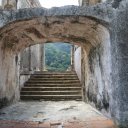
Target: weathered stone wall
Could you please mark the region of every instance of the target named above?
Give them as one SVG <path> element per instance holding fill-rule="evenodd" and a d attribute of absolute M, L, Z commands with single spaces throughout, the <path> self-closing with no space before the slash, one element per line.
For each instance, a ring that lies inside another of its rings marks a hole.
<path fill-rule="evenodd" d="M 34 45 L 27 48 L 22 52 L 21 52 L 20 56 L 21 54 L 21 69 L 20 67 L 21 72 L 37 71 L 40 69 L 40 45 L 38 44 L 36 45 Z"/>
<path fill-rule="evenodd" d="M 118 8 L 120 9 L 115 11 L 115 19 L 114 17 L 111 23 L 110 36 L 110 42 L 106 40 L 96 47 L 92 48 L 89 53 L 85 50 L 82 54 L 84 57 L 82 64 L 82 68 L 84 73 L 85 73 L 84 78 L 83 78 L 85 82 L 85 91 L 86 89 L 85 97 L 87 94 L 87 100 L 93 105 L 97 108 L 104 113 L 109 116 L 111 115 L 115 121 L 118 125 L 119 128 L 127 128 L 128 124 L 128 98 L 127 100 L 128 94 L 127 92 L 128 88 L 127 84 L 128 82 L 128 71 L 127 61 L 128 55 L 127 57 L 128 50 L 127 52 L 128 47 L 127 42 L 128 38 L 127 33 L 128 35 L 128 23 L 126 22 L 128 19 L 127 15 L 128 13 L 128 2 L 124 0 L 123 2 L 119 1 L 115 1 L 112 5 L 114 8 Z M 88 61 L 88 66 L 87 64 Z"/>
<path fill-rule="evenodd" d="M 40 53 L 41 54 L 40 50 L 41 44 L 38 44 L 31 46 L 27 48 L 20 53 L 20 59 L 21 57 L 20 62 L 20 90 L 22 86 L 23 87 L 25 82 L 29 79 L 31 74 L 35 72 L 33 71 L 39 71 L 40 69 L 40 63 L 41 57 Z"/>
<path fill-rule="evenodd" d="M 79 0 L 79 4 L 80 6 L 89 5 L 94 5 L 98 3 L 109 1 L 109 2 L 113 0 Z"/>
<path fill-rule="evenodd" d="M 111 3 L 114 8 L 117 8 L 122 0 L 79 0 L 79 5 L 82 6 L 92 6 L 97 4 L 100 3 L 104 2 Z"/>
<path fill-rule="evenodd" d="M 94 5 L 102 1 L 100 0 L 79 0 L 79 4 L 80 6 L 87 5 Z"/>
<path fill-rule="evenodd" d="M 29 66 L 28 59 L 29 61 L 28 54 L 28 50 L 24 50 L 26 51 L 22 54 L 15 54 L 11 51 L 1 49 L 0 52 L 0 61 L 1 59 L 0 66 L 0 74 L 2 74 L 0 77 L 0 108 L 13 102 L 18 101 L 20 97 L 19 92 L 20 89 L 24 82 L 29 78 L 29 74 L 27 75 L 21 75 L 22 71 L 28 70 L 29 69 L 28 64 Z M 18 0 L 18 4 L 16 1 L 17 0 L 10 0 L 9 3 L 10 4 L 13 6 L 13 10 L 21 8 L 39 7 L 40 5 L 39 1 L 37 0 Z M 35 69 L 35 67 L 39 68 L 39 65 L 37 60 L 39 57 L 39 45 L 37 45 L 31 47 L 31 55 L 34 59 L 35 60 L 31 59 L 31 69 Z M 5 9 L 4 8 L 7 3 L 7 0 L 2 0 L 0 1 L 1 7 L 1 9 Z M 20 67 L 24 66 L 23 67 L 23 68 Z"/>
<path fill-rule="evenodd" d="M 74 55 L 74 67 L 80 81 L 81 81 L 81 47 L 79 47 L 75 50 Z"/>
<path fill-rule="evenodd" d="M 112 20 L 111 25 L 111 37 L 112 45 L 111 43 L 112 59 L 112 92 L 113 102 L 112 100 L 113 105 L 112 112 L 112 116 L 116 117 L 117 120 L 116 120 L 122 127 L 120 128 L 127 128 L 128 126 L 128 35 L 128 15 L 128 1 L 126 0 L 125 0 L 121 2 L 121 3 L 116 11 L 115 18 Z M 117 107 L 119 111 L 116 111 Z"/>
<path fill-rule="evenodd" d="M 40 46 L 42 45 L 36 44 L 38 45 L 31 46 L 31 70 L 34 71 L 39 71 L 40 69 L 40 64 L 41 57 L 40 53 L 41 55 L 40 50 Z M 42 50 L 42 52 L 43 52 L 43 51 Z"/>
<path fill-rule="evenodd" d="M 40 0 L 9 0 L 9 4 L 13 6 L 12 7 L 13 10 L 23 8 L 28 8 L 41 7 L 41 5 L 39 1 Z M 8 0 L 1 0 L 0 2 L 3 9 L 6 9 L 7 1 Z"/>
<path fill-rule="evenodd" d="M 39 70 L 40 66 L 40 45 L 38 44 L 36 45 L 30 46 L 30 50 L 29 48 L 27 48 L 19 55 L 21 55 L 20 66 L 20 89 L 24 84 L 29 78 L 31 73 L 33 73 L 35 71 Z M 39 7 L 41 6 L 38 0 L 18 0 L 17 7 L 17 9 L 24 8 L 30 8 Z"/>
<path fill-rule="evenodd" d="M 102 34 L 103 38 L 102 42 L 98 45 L 96 47 L 92 47 L 89 49 L 88 50 L 86 46 L 82 51 L 82 80 L 83 86 L 85 93 L 85 100 L 89 102 L 101 111 L 108 116 L 110 116 L 110 110 L 112 106 L 111 99 L 112 101 L 111 92 L 111 58 L 110 49 L 111 51 L 110 43 L 110 39 L 109 32 L 106 28 L 106 30 L 104 30 Z"/>
<path fill-rule="evenodd" d="M 14 54 L 10 51 L 6 51 L 0 50 L 0 75 L 1 73 L 0 78 L 0 108 L 1 108 L 9 103 L 15 102 L 15 101 L 19 100 L 19 81 L 18 77 L 19 75 L 17 59 L 18 59 L 17 56 L 13 55 Z"/>
<path fill-rule="evenodd" d="M 15 10 L 17 7 L 17 1 L 15 0 L 9 0 L 9 3 L 7 3 L 7 0 L 2 0 L 2 7 L 3 9 L 7 9 L 8 7 L 7 4 L 11 6 L 9 8 Z"/>
<path fill-rule="evenodd" d="M 17 7 L 18 9 L 23 8 L 28 8 L 41 7 L 41 5 L 39 1 L 40 0 L 18 0 Z"/>
<path fill-rule="evenodd" d="M 30 61 L 29 52 L 29 48 L 27 48 L 20 53 L 21 58 L 20 63 L 20 71 L 23 72 L 29 72 L 29 69 L 32 67 L 29 67 L 30 62 L 28 61 Z"/>
<path fill-rule="evenodd" d="M 111 89 L 110 88 L 111 82 L 111 78 L 110 76 L 111 72 L 111 68 L 110 63 L 111 65 L 111 60 L 109 60 L 110 56 L 110 47 L 109 42 L 110 44 L 109 40 L 107 43 L 108 45 L 107 47 L 102 45 L 103 44 L 98 45 L 96 48 L 92 48 L 90 52 L 88 57 L 89 61 L 89 74 L 88 79 L 89 77 L 88 85 L 86 87 L 88 101 L 93 105 L 93 103 L 96 107 L 97 108 L 105 114 L 109 115 L 110 111 L 110 109 L 112 105 L 110 100 L 112 100 L 111 93 L 110 94 Z"/>

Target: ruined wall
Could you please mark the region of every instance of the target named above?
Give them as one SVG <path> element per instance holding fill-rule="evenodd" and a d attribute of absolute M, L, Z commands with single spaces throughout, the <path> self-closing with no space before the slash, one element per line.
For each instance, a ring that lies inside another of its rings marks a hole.
<path fill-rule="evenodd" d="M 81 47 L 79 47 L 75 50 L 74 55 L 74 67 L 80 81 L 81 81 Z"/>
<path fill-rule="evenodd" d="M 18 9 L 23 8 L 28 8 L 41 7 L 41 5 L 39 1 L 40 0 L 19 0 L 17 6 Z"/>
<path fill-rule="evenodd" d="M 94 106 L 104 113 L 106 115 L 110 117 L 110 110 L 112 106 L 111 99 L 112 101 L 111 92 L 111 65 L 110 40 L 109 31 L 106 29 L 104 34 L 102 42 L 95 47 L 91 47 L 90 51 L 89 49 L 88 51 L 86 47 L 82 51 L 82 82 L 85 93 L 85 100 L 87 101 Z"/>
<path fill-rule="evenodd" d="M 29 48 L 26 48 L 25 51 L 20 54 L 21 56 L 21 70 L 20 68 L 21 72 L 32 70 L 30 71 L 39 70 L 39 68 L 40 64 L 39 66 L 40 58 L 40 45 L 35 45 L 30 47 L 30 52 L 31 52 L 29 55 Z M 17 7 L 18 9 L 23 8 L 28 8 L 39 7 L 41 6 L 39 0 L 18 0 Z M 30 60 L 31 62 L 28 61 Z M 30 67 L 28 66 L 31 65 Z"/>
<path fill-rule="evenodd" d="M 9 104 L 10 103 L 17 101 L 19 98 L 19 81 L 18 76 L 19 76 L 17 56 L 13 55 L 14 54 L 10 51 L 6 51 L 0 50 L 0 75 L 1 73 L 0 78 L 0 108 L 2 108 L 4 106 Z M 2 86 L 5 85 L 7 86 Z"/>
<path fill-rule="evenodd" d="M 29 49 L 30 48 L 27 48 L 21 52 L 20 55 L 21 56 L 20 63 L 20 70 L 21 74 L 23 72 L 28 72 L 30 68 L 29 66 L 30 64 Z"/>
<path fill-rule="evenodd" d="M 21 69 L 20 67 L 21 72 L 37 71 L 40 69 L 40 45 L 38 44 L 36 45 L 34 45 L 27 48 L 23 51 L 20 53 L 21 58 L 21 62 L 20 60 L 21 63 L 20 65 Z"/>
<path fill-rule="evenodd" d="M 12 9 L 15 10 L 17 8 L 17 0 L 9 0 L 9 1 L 8 0 L 2 0 L 2 7 L 3 9 Z M 8 2 L 7 2 L 8 1 Z M 9 2 L 9 3 L 8 3 Z"/>
<path fill-rule="evenodd" d="M 25 63 L 26 66 L 28 62 L 27 63 L 28 57 L 27 59 L 28 54 L 23 54 L 23 55 L 19 54 L 14 54 L 10 49 L 9 51 L 4 49 L 0 49 L 0 75 L 1 73 L 0 80 L 0 108 L 1 108 L 6 105 L 8 105 L 8 104 L 19 100 L 20 98 L 19 89 L 20 91 L 21 86 L 18 85 L 23 85 L 23 84 L 29 77 L 29 75 L 24 75 L 20 76 L 21 71 L 25 70 L 25 68 L 22 68 L 22 70 L 21 69 L 21 63 L 20 65 L 21 59 L 23 56 L 27 57 L 25 58 L 26 60 L 22 63 L 26 62 Z M 18 0 L 18 4 L 16 1 L 17 0 L 10 0 L 10 4 L 14 7 L 12 8 L 14 11 L 17 7 L 18 9 L 21 8 L 38 7 L 40 6 L 40 4 L 38 0 Z M 35 58 L 38 58 L 39 56 L 37 53 L 39 46 L 35 46 L 31 47 L 31 55 L 34 56 L 34 61 L 32 58 L 32 69 L 35 69 L 36 66 L 39 67 L 39 64 L 35 63 L 37 62 Z M 3 9 L 7 2 L 7 0 L 1 0 L 0 2 L 1 6 L 0 8 Z M 26 53 L 28 52 L 27 50 Z M 0 47 L 2 47 L 1 45 Z M 5 85 L 7 86 L 4 86 Z"/>
<path fill-rule="evenodd" d="M 39 71 L 40 69 L 40 60 L 41 58 L 40 55 L 41 57 L 40 53 L 41 55 L 40 50 L 40 46 L 42 45 L 36 44 L 38 45 L 31 46 L 31 70 L 34 71 Z"/>
<path fill-rule="evenodd" d="M 100 3 L 104 2 L 111 3 L 114 8 L 117 8 L 122 0 L 79 0 L 79 5 L 82 6 L 86 6 L 84 5 L 88 6 L 92 6 L 97 4 Z"/>
<path fill-rule="evenodd" d="M 41 55 L 40 50 L 40 46 L 42 45 L 38 44 L 36 45 L 30 46 L 30 47 L 25 49 L 24 51 L 20 53 L 21 58 L 20 61 L 20 77 L 19 75 L 20 81 L 19 79 L 20 83 L 20 90 L 21 88 L 22 87 L 23 87 L 25 82 L 30 78 L 30 73 L 31 75 L 34 71 L 38 71 L 40 68 L 40 55 L 41 57 L 40 53 Z M 17 4 L 17 7 L 18 9 L 23 8 L 30 8 L 39 7 L 41 6 L 38 0 L 19 0 Z"/>
<path fill-rule="evenodd" d="M 29 8 L 40 7 L 41 6 L 39 1 L 37 0 L 9 0 L 9 5 L 11 5 L 13 10 L 23 8 Z M 4 9 L 8 9 L 6 8 L 7 2 L 7 0 L 2 0 L 0 2 L 3 10 Z"/>
<path fill-rule="evenodd" d="M 111 49 L 113 57 L 112 55 L 112 86 L 113 84 L 112 91 L 113 102 L 112 115 L 114 118 L 115 116 L 117 120 L 116 120 L 119 124 L 121 128 L 127 128 L 128 126 L 128 35 L 128 15 L 127 17 L 128 11 L 128 2 L 127 0 L 123 0 L 119 6 L 118 5 L 119 11 L 117 8 L 115 16 L 111 23 L 111 37 L 112 45 Z M 116 111 L 117 108 L 120 111 Z"/>
<path fill-rule="evenodd" d="M 42 20 L 37 19 L 24 21 L 17 21 L 7 26 L 1 30 L 2 34 L 1 40 L 1 44 L 7 48 L 11 45 L 11 50 L 20 51 L 19 49 L 26 47 L 30 45 L 31 39 L 33 39 L 34 43 L 44 41 L 54 41 L 76 42 L 83 46 L 85 55 L 82 55 L 82 67 L 84 64 L 84 68 L 82 68 L 82 75 L 84 72 L 85 92 L 86 92 L 85 97 L 87 100 L 89 102 L 100 110 L 107 114 L 111 113 L 111 115 L 116 122 L 121 126 L 121 125 L 125 128 L 127 128 L 128 124 L 128 91 L 127 93 L 128 87 L 128 73 L 127 58 L 128 60 L 127 51 L 128 47 L 127 43 L 128 39 L 128 22 L 126 22 L 128 19 L 127 15 L 128 13 L 128 1 L 124 0 L 116 9 L 111 9 L 112 5 L 107 6 L 108 10 L 106 10 L 102 4 L 94 7 L 89 7 L 85 9 L 72 6 L 73 7 L 56 8 L 46 11 L 42 9 L 32 10 L 21 10 L 15 14 L 13 11 L 9 14 L 4 12 L 5 17 L 0 19 L 7 19 L 6 17 L 12 18 L 12 16 L 23 14 L 26 15 L 21 18 L 30 16 L 30 18 L 41 15 L 46 20 Z M 14 71 L 16 71 L 15 59 L 15 55 L 12 55 L 12 52 L 5 51 L 2 49 L 0 49 L 0 66 L 1 76 L 0 81 L 1 95 L 2 99 L 6 98 L 10 100 L 17 94 L 16 89 L 17 82 L 15 77 L 18 76 Z M 102 26 L 100 21 L 102 18 L 102 23 L 104 23 L 104 19 L 108 21 L 105 27 Z M 32 33 L 35 38 L 27 38 L 23 37 L 24 31 L 28 37 L 31 37 Z M 33 28 L 28 34 L 26 30 L 31 30 L 30 28 Z M 19 29 L 17 26 L 19 26 L 22 25 L 23 27 Z M 17 36 L 19 37 L 16 41 L 14 40 Z M 42 35 L 41 36 L 42 30 L 45 30 Z M 105 16 L 109 13 L 110 17 Z M 61 16 L 65 14 L 68 17 Z M 30 12 L 34 12 L 33 13 L 32 17 Z M 89 44 L 92 46 L 88 49 Z M 80 16 L 84 13 L 84 17 Z M 88 17 L 92 17 L 91 21 Z M 26 40 L 23 43 L 22 39 Z M 72 16 L 77 15 L 76 17 L 72 17 Z M 59 15 L 61 17 L 55 17 Z M 3 99 L 0 103 L 2 104 Z M 39 33 L 34 33 L 35 31 Z M 6 85 L 8 87 L 3 87 Z M 50 29 L 47 27 L 50 26 Z M 102 8 L 100 11 L 100 7 Z M 69 14 L 71 15 L 69 18 Z M 11 39 L 10 34 L 12 37 Z"/>
<path fill-rule="evenodd" d="M 12 37 L 18 39 L 19 40 L 14 43 L 11 39 L 10 45 L 15 48 L 15 51 L 20 51 L 21 49 L 26 47 L 30 45 L 31 43 L 44 42 L 50 41 L 57 42 L 61 41 L 62 42 L 72 42 L 81 45 L 81 47 L 85 47 L 86 54 L 86 58 L 85 59 L 89 60 L 90 56 L 89 53 L 93 53 L 94 49 L 99 47 L 103 48 L 103 52 L 99 53 L 104 57 L 103 61 L 104 63 L 102 65 L 108 61 L 108 59 L 106 62 L 106 56 L 110 57 L 107 52 L 105 56 L 105 51 L 109 52 L 108 46 L 103 45 L 108 44 L 109 46 L 110 41 L 108 29 L 102 25 L 96 20 L 96 21 L 84 16 L 80 17 L 82 16 L 77 17 L 79 12 L 80 16 L 81 12 L 85 11 L 87 14 L 87 10 L 79 10 L 78 8 L 78 13 L 76 10 L 78 7 L 71 6 L 73 7 L 71 9 L 69 6 L 68 10 L 73 10 L 73 15 L 69 17 L 69 14 L 71 15 L 67 10 L 65 11 L 65 7 L 61 7 L 62 11 L 56 10 L 56 7 L 55 10 L 60 17 L 56 17 L 54 11 L 52 10 L 47 10 L 47 13 L 44 13 L 44 10 L 40 11 L 35 12 L 36 9 L 32 10 L 33 14 L 39 14 L 44 15 L 48 13 L 48 17 L 46 16 L 38 19 L 38 20 L 34 18 L 32 20 L 18 21 L 13 24 L 12 22 L 12 26 L 5 27 L 2 32 L 6 32 L 7 33 L 3 34 L 2 40 L 6 39 L 6 34 L 11 35 L 12 33 Z M 89 61 L 86 61 L 86 63 L 84 72 L 82 69 L 82 75 L 86 70 L 86 76 L 88 76 L 84 79 L 82 78 L 83 83 L 85 83 L 86 87 L 83 87 L 83 93 L 85 92 L 86 93 L 84 98 L 86 99 L 98 108 L 102 107 L 96 106 L 98 99 L 97 97 L 100 95 L 97 94 L 100 90 L 102 92 L 100 93 L 105 92 L 101 89 L 97 90 L 95 90 L 95 86 L 99 86 L 98 84 L 101 82 L 101 78 L 98 79 L 97 74 L 95 73 L 91 73 L 88 71 L 91 64 L 93 66 L 93 60 L 95 61 L 95 56 L 92 61 L 92 62 L 89 66 Z M 112 84 L 107 82 L 107 80 L 110 75 L 110 73 L 105 70 L 104 72 L 105 75 L 100 77 L 106 78 L 105 79 L 105 81 L 104 81 L 100 84 L 100 88 L 105 87 L 105 83 L 108 86 Z M 89 97 L 91 95 L 89 94 L 95 95 L 97 101 L 93 100 Z M 103 103 L 103 95 L 102 93 L 99 99 L 99 102 Z M 95 67 L 95 63 L 94 65 L 94 70 L 101 68 L 100 66 Z M 26 14 L 30 16 L 30 12 L 25 13 L 26 8 L 25 10 L 23 10 L 24 14 Z M 95 84 L 95 83 L 92 82 L 97 80 L 99 82 Z M 68 16 L 61 16 L 64 15 L 64 13 L 68 14 Z M 74 13 L 75 11 L 77 15 L 75 18 Z M 19 28 L 15 26 L 20 26 L 23 25 L 21 28 Z M 19 15 L 23 13 L 21 9 Z M 104 110 L 104 106 L 100 109 L 100 110 Z M 7 43 L 3 41 L 3 45 Z M 82 57 L 82 61 L 84 61 L 84 57 Z M 90 91 L 90 86 L 93 90 Z M 106 93 L 108 93 L 107 89 L 106 88 Z M 43 20 L 41 19 L 46 19 L 47 17 L 47 20 Z M 90 46 L 90 49 L 86 48 Z M 107 16 L 105 15 L 107 14 L 103 15 L 101 16 Z M 26 35 L 24 37 L 24 32 Z M 107 64 L 107 68 L 108 66 L 110 64 Z M 111 106 L 113 104 L 110 104 L 110 108 Z M 26 38 L 27 35 L 29 38 Z M 87 96 L 87 92 L 88 94 L 88 99 Z M 52 17 L 49 16 L 50 15 L 52 15 Z M 7 37 L 10 39 L 11 37 Z M 104 68 L 105 69 L 105 66 L 103 66 Z M 30 41 L 33 40 L 33 42 Z M 97 63 L 99 63 L 98 60 Z M 91 79 L 86 79 L 89 78 Z"/>
<path fill-rule="evenodd" d="M 80 6 L 87 5 L 94 5 L 102 1 L 100 0 L 79 0 L 79 4 Z"/>
<path fill-rule="evenodd" d="M 32 46 L 31 46 L 25 49 L 19 54 L 20 58 L 20 71 L 19 69 L 20 73 L 20 77 L 19 75 L 20 79 L 20 84 L 19 84 L 20 86 L 20 90 L 21 88 L 22 87 L 23 87 L 25 82 L 31 77 L 29 76 L 35 72 L 33 71 L 39 71 L 40 69 L 40 63 L 41 57 L 40 48 L 41 44 L 37 44 Z"/>
<path fill-rule="evenodd" d="M 86 52 L 86 48 L 82 54 L 83 59 L 82 64 L 82 77 L 84 73 L 84 83 L 86 92 L 85 90 L 85 96 L 87 96 L 87 101 L 91 104 L 97 108 L 106 115 L 111 116 L 115 121 L 119 128 L 127 128 L 128 124 L 128 85 L 128 64 L 127 66 L 128 60 L 128 42 L 127 44 L 128 38 L 128 23 L 126 22 L 128 19 L 127 15 L 128 13 L 128 2 L 124 0 L 125 1 L 114 1 L 112 5 L 114 8 L 118 8 L 115 12 L 115 17 L 111 22 L 110 37 L 108 36 L 110 38 L 110 42 L 107 38 L 96 47 L 91 48 L 90 53 Z"/>
<path fill-rule="evenodd" d="M 109 55 L 110 57 L 110 48 L 109 46 L 105 47 L 101 46 L 103 45 L 99 45 L 95 48 L 92 48 L 90 52 L 88 57 L 89 61 L 89 66 L 88 79 L 89 77 L 88 85 L 86 87 L 88 101 L 97 108 L 104 113 L 104 114 L 109 115 L 110 111 L 110 107 L 112 106 L 111 101 L 108 100 L 112 100 L 111 99 L 109 91 L 112 89 L 110 89 L 111 81 L 110 74 L 111 72 L 110 61 L 108 57 Z M 108 50 L 107 52 L 104 50 Z"/>
<path fill-rule="evenodd" d="M 105 2 L 108 0 L 79 0 L 79 4 L 80 6 L 87 5 L 94 5 L 98 3 Z M 109 0 L 107 1 L 112 1 L 110 0 Z"/>

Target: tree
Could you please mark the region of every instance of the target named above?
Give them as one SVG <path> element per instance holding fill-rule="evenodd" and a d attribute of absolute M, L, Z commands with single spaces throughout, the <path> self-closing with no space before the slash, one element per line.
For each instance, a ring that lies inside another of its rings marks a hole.
<path fill-rule="evenodd" d="M 66 43 L 48 43 L 48 45 L 47 43 L 45 47 L 46 61 L 46 67 L 48 71 L 63 71 L 67 70 L 67 69 L 70 65 L 71 61 L 70 63 L 70 57 L 71 57 L 70 53 L 71 45 Z"/>

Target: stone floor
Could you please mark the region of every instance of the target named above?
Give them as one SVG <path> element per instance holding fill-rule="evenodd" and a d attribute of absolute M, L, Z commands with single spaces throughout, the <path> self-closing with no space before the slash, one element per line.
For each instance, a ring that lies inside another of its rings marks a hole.
<path fill-rule="evenodd" d="M 84 103 L 84 102 L 71 101 L 65 102 L 66 101 L 54 102 L 47 102 L 44 101 L 40 102 L 20 102 L 16 104 L 10 106 L 0 110 L 0 128 L 115 128 L 113 122 L 109 119 L 104 116 L 99 112 L 95 109 L 89 105 Z"/>

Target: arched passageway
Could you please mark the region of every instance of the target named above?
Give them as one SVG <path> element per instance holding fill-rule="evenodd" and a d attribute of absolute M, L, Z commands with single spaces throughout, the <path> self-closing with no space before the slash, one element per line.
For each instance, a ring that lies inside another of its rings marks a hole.
<path fill-rule="evenodd" d="M 82 47 L 82 79 L 83 89 L 85 101 L 89 102 L 96 107 L 101 111 L 107 115 L 111 115 L 115 121 L 119 120 L 119 123 L 125 121 L 127 117 L 125 115 L 121 121 L 120 117 L 125 113 L 122 114 L 121 109 L 122 111 L 121 105 L 122 104 L 118 105 L 119 102 L 118 97 L 120 100 L 123 96 L 116 97 L 120 89 L 117 88 L 118 92 L 114 87 L 115 83 L 110 79 L 115 76 L 116 72 L 111 72 L 116 68 L 120 66 L 116 64 L 111 70 L 111 66 L 116 58 L 113 56 L 118 53 L 111 54 L 111 50 L 114 51 L 114 45 L 116 41 L 114 37 L 117 34 L 115 30 L 117 26 L 110 23 L 113 15 L 113 12 L 111 7 L 97 5 L 98 8 L 93 7 L 85 8 L 74 7 L 74 6 L 58 8 L 54 8 L 50 10 L 40 8 L 34 9 L 28 9 L 6 12 L 1 10 L 0 20 L 1 18 L 0 41 L 0 70 L 2 75 L 0 78 L 0 85 L 1 91 L 0 95 L 1 99 L 0 98 L 1 107 L 11 102 L 19 100 L 19 80 L 18 53 L 27 47 L 38 43 L 57 42 L 69 42 L 73 44 L 76 44 Z M 113 45 L 110 41 L 109 25 L 111 25 L 113 33 L 111 39 L 114 43 Z M 112 60 L 110 59 L 113 55 Z M 116 19 L 114 23 L 118 20 Z"/>
<path fill-rule="evenodd" d="M 57 42 L 69 42 L 73 44 L 77 44 L 77 45 L 82 47 L 82 76 L 83 90 L 85 94 L 84 98 L 95 105 L 101 110 L 103 109 L 109 113 L 111 106 L 111 101 L 112 99 L 109 91 L 108 91 L 111 85 L 111 81 L 110 77 L 111 67 L 109 62 L 111 61 L 110 50 L 110 41 L 109 30 L 104 25 L 97 20 L 92 19 L 84 16 L 51 16 L 53 17 L 48 16 L 48 17 L 35 18 L 21 21 L 13 22 L 6 26 L 1 29 L 1 56 L 3 53 L 1 64 L 2 70 L 5 65 L 7 69 L 3 71 L 3 74 L 8 75 L 8 77 L 3 77 L 9 79 L 5 80 L 3 78 L 3 83 L 9 85 L 13 85 L 10 92 L 10 87 L 6 86 L 6 92 L 4 93 L 4 97 L 8 97 L 8 99 L 13 97 L 18 98 L 17 92 L 18 87 L 17 84 L 18 82 L 16 78 L 18 77 L 17 70 L 18 72 L 17 61 L 17 57 L 18 53 L 27 47 L 38 43 Z M 8 95 L 8 91 L 9 93 L 11 95 Z"/>

